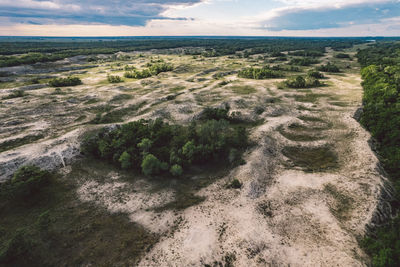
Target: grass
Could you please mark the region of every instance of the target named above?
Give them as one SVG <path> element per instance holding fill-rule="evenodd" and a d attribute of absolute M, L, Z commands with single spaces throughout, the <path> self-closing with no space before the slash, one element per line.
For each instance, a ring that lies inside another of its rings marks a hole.
<path fill-rule="evenodd" d="M 280 126 L 278 129 L 279 133 L 286 138 L 292 141 L 306 142 L 311 141 L 317 141 L 323 139 L 324 137 L 320 135 L 314 135 L 307 132 L 299 132 L 301 131 L 295 132 L 290 132 L 285 130 L 284 127 Z"/>
<path fill-rule="evenodd" d="M 44 135 L 43 134 L 39 134 L 35 135 L 31 134 L 23 137 L 9 140 L 0 143 L 0 152 L 2 152 L 13 149 L 20 146 L 34 142 L 43 138 L 44 138 Z"/>
<path fill-rule="evenodd" d="M 236 94 L 246 95 L 249 94 L 257 92 L 258 91 L 254 88 L 250 86 L 246 85 L 241 86 L 239 85 L 233 85 L 235 86 L 230 86 L 229 89 L 230 89 Z"/>
<path fill-rule="evenodd" d="M 327 97 L 330 95 L 326 94 L 322 94 L 308 93 L 304 95 L 295 95 L 294 98 L 296 101 L 303 102 L 307 102 L 314 103 L 318 101 L 320 97 Z"/>
<path fill-rule="evenodd" d="M 348 102 L 338 101 L 330 101 L 329 104 L 332 105 L 342 107 L 346 107 L 350 104 Z"/>
<path fill-rule="evenodd" d="M 3 248 L 19 229 L 23 229 L 23 237 L 31 247 L 25 251 L 19 251 L 18 256 L 11 258 L 11 262 L 5 262 L 9 266 L 81 266 L 85 265 L 104 266 L 131 266 L 136 265 L 145 251 L 158 241 L 158 236 L 150 233 L 139 225 L 131 222 L 125 214 L 111 214 L 103 209 L 88 203 L 82 203 L 76 195 L 76 186 L 71 183 L 71 179 L 52 179 L 51 183 L 42 189 L 36 201 L 25 204 L 11 203 L 3 198 L 0 203 L 1 216 L 0 221 L 1 228 L 5 231 L 0 235 L 0 242 Z M 76 171 L 72 171 L 72 176 L 77 175 Z"/>
<path fill-rule="evenodd" d="M 133 98 L 133 96 L 129 94 L 120 94 L 115 96 L 109 101 L 112 102 L 121 102 L 125 100 L 129 100 Z"/>
<path fill-rule="evenodd" d="M 121 122 L 123 121 L 123 117 L 131 114 L 135 112 L 146 104 L 146 100 L 138 104 L 130 105 L 129 106 L 125 108 L 117 109 L 107 112 L 104 114 L 101 112 L 97 113 L 96 117 L 90 122 L 93 124 L 101 124 L 112 123 Z"/>
<path fill-rule="evenodd" d="M 184 86 L 176 86 L 171 88 L 170 87 L 169 92 L 174 93 L 176 93 L 186 89 L 186 87 Z"/>
<path fill-rule="evenodd" d="M 320 118 L 311 116 L 299 116 L 298 118 L 304 121 L 309 122 L 326 122 Z"/>
<path fill-rule="evenodd" d="M 346 219 L 348 214 L 352 207 L 353 202 L 354 200 L 350 197 L 344 194 L 340 191 L 335 186 L 331 184 L 328 184 L 324 186 L 324 192 L 328 193 L 329 194 L 334 198 L 336 202 L 334 206 L 330 207 L 331 212 L 335 215 L 334 216 L 340 220 L 344 220 Z"/>
<path fill-rule="evenodd" d="M 337 155 L 329 146 L 315 147 L 302 147 L 286 146 L 282 151 L 283 155 L 290 159 L 294 165 L 301 167 L 304 171 L 309 172 L 319 172 L 337 168 L 338 166 L 338 160 Z"/>

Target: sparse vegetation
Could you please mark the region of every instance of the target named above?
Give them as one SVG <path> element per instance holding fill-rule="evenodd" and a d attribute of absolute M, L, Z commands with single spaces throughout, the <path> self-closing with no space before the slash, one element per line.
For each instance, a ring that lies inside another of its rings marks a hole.
<path fill-rule="evenodd" d="M 16 90 L 14 91 L 8 95 L 2 98 L 4 100 L 10 99 L 23 97 L 27 95 L 23 90 Z"/>

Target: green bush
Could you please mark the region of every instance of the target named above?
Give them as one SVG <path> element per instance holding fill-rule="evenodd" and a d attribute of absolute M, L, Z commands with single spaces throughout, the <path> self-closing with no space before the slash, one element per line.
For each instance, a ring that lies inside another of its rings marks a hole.
<path fill-rule="evenodd" d="M 114 75 L 107 75 L 107 79 L 109 83 L 119 83 L 123 82 L 123 80 L 120 76 Z"/>
<path fill-rule="evenodd" d="M 316 87 L 321 86 L 321 84 L 319 80 L 313 77 L 307 76 L 308 77 L 299 76 L 295 76 L 297 77 L 292 77 L 283 82 L 287 87 L 294 88 L 303 88 Z"/>
<path fill-rule="evenodd" d="M 340 70 L 336 65 L 332 64 L 329 61 L 327 64 L 319 66 L 318 68 L 317 66 L 317 70 L 320 71 L 324 72 L 339 73 L 340 71 Z"/>
<path fill-rule="evenodd" d="M 336 58 L 349 59 L 350 59 L 350 55 L 345 53 L 339 53 L 335 55 Z"/>
<path fill-rule="evenodd" d="M 310 65 L 319 63 L 319 60 L 312 58 L 306 57 L 302 57 L 304 58 L 294 58 L 288 63 L 292 65 L 306 66 L 310 66 Z"/>
<path fill-rule="evenodd" d="M 160 173 L 163 168 L 162 167 L 163 163 L 154 156 L 155 155 L 150 154 L 146 154 L 144 157 L 141 165 L 143 174 L 147 175 L 158 174 Z"/>
<path fill-rule="evenodd" d="M 119 161 L 121 165 L 122 170 L 123 169 L 128 169 L 132 166 L 131 159 L 132 161 L 130 154 L 128 152 L 124 151 L 119 158 Z"/>
<path fill-rule="evenodd" d="M 49 85 L 55 87 L 59 87 L 74 86 L 82 84 L 82 81 L 77 77 L 68 77 L 64 78 L 55 78 L 49 81 Z"/>
<path fill-rule="evenodd" d="M 165 63 L 160 63 L 158 64 L 150 64 L 148 69 L 139 70 L 133 69 L 125 72 L 124 77 L 128 78 L 141 79 L 147 78 L 152 76 L 154 75 L 158 75 L 159 73 L 171 71 L 173 70 L 173 66 L 169 64 Z"/>
<path fill-rule="evenodd" d="M 261 79 L 276 78 L 283 77 L 283 74 L 280 72 L 272 69 L 268 66 L 261 68 L 253 68 L 253 67 L 242 69 L 244 70 L 239 71 L 238 76 L 238 77 L 252 79 Z"/>
<path fill-rule="evenodd" d="M 307 76 L 310 77 L 317 79 L 322 79 L 326 77 L 321 73 L 322 72 L 316 71 L 311 70 L 307 72 Z"/>
<path fill-rule="evenodd" d="M 183 174 L 183 170 L 181 166 L 177 164 L 176 164 L 172 166 L 170 170 L 170 173 L 174 176 L 181 176 Z"/>
<path fill-rule="evenodd" d="M 40 193 L 44 186 L 48 185 L 50 174 L 46 171 L 41 170 L 38 166 L 27 165 L 29 166 L 24 166 L 20 168 L 15 172 L 7 191 L 12 198 L 15 199 L 23 200 L 32 198 Z"/>
<path fill-rule="evenodd" d="M 2 99 L 7 100 L 5 99 L 10 99 L 22 97 L 26 95 L 26 93 L 22 90 L 16 90 L 14 91 L 10 94 L 2 98 Z"/>
<path fill-rule="evenodd" d="M 0 253 L 0 264 L 6 266 L 32 266 L 32 264 L 39 264 L 30 252 L 35 248 L 33 242 L 28 238 L 25 230 L 19 229 L 13 236 L 10 240 L 7 241 L 5 245 L 1 248 Z"/>

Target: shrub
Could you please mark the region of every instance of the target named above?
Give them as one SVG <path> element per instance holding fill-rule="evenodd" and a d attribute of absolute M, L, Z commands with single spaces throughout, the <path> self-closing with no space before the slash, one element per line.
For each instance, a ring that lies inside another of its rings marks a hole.
<path fill-rule="evenodd" d="M 181 176 L 183 174 L 183 170 L 181 166 L 177 164 L 176 164 L 172 166 L 170 170 L 170 173 L 174 176 Z"/>
<path fill-rule="evenodd" d="M 303 88 L 316 87 L 321 85 L 321 84 L 317 78 L 307 76 L 305 78 L 301 76 L 297 76 L 287 79 L 284 83 L 287 87 L 294 88 Z"/>
<path fill-rule="evenodd" d="M 148 154 L 144 156 L 141 166 L 142 167 L 142 171 L 145 175 L 149 175 L 156 174 L 160 173 L 162 165 L 161 162 L 155 156 L 151 154 Z"/>
<path fill-rule="evenodd" d="M 340 71 L 340 70 L 336 65 L 332 64 L 329 61 L 326 65 L 322 65 L 318 67 L 317 68 L 318 71 L 326 72 L 339 73 Z"/>
<path fill-rule="evenodd" d="M 123 80 L 120 76 L 114 75 L 107 75 L 107 79 L 109 83 L 118 83 L 123 82 Z"/>
<path fill-rule="evenodd" d="M 4 100 L 8 99 L 17 98 L 25 96 L 27 94 L 22 90 L 16 90 L 14 91 L 10 94 L 2 98 L 2 99 L 6 99 Z"/>
<path fill-rule="evenodd" d="M 29 166 L 24 166 L 20 168 L 15 172 L 13 177 L 11 181 L 12 190 L 12 194 L 14 198 L 21 199 L 25 199 L 29 197 L 32 197 L 38 194 L 43 187 L 48 183 L 50 174 L 46 171 L 41 170 L 38 166 L 27 165 Z"/>
<path fill-rule="evenodd" d="M 240 189 L 242 187 L 242 183 L 237 179 L 235 178 L 228 186 L 228 188 Z"/>
<path fill-rule="evenodd" d="M 306 66 L 310 66 L 310 65 L 319 63 L 319 61 L 317 59 L 305 57 L 303 58 L 293 58 L 290 62 L 289 64 L 294 65 Z"/>
<path fill-rule="evenodd" d="M 77 77 L 67 77 L 65 78 L 56 78 L 49 81 L 49 85 L 55 87 L 75 86 L 82 84 L 82 81 Z"/>
<path fill-rule="evenodd" d="M 254 68 L 252 67 L 241 70 L 238 74 L 238 77 L 252 79 L 261 79 L 276 78 L 283 77 L 283 75 L 281 72 L 273 70 L 270 67 L 266 66 L 267 67 L 259 68 Z"/>
<path fill-rule="evenodd" d="M 311 71 L 308 71 L 307 76 L 310 77 L 318 79 L 322 79 L 326 77 L 320 72 L 318 71 L 309 70 Z"/>
<path fill-rule="evenodd" d="M 341 58 L 350 59 L 350 55 L 345 53 L 339 53 L 334 56 L 337 58 Z"/>
<path fill-rule="evenodd" d="M 121 165 L 122 170 L 123 169 L 127 169 L 131 167 L 132 165 L 131 161 L 131 157 L 129 153 L 125 151 L 124 151 L 119 158 L 119 161 Z"/>
<path fill-rule="evenodd" d="M 33 242 L 28 238 L 26 233 L 24 229 L 19 229 L 10 240 L 7 241 L 5 245 L 0 251 L 0 263 L 6 266 L 32 266 L 32 264 L 36 265 L 35 259 L 32 257 L 31 252 L 34 248 Z"/>

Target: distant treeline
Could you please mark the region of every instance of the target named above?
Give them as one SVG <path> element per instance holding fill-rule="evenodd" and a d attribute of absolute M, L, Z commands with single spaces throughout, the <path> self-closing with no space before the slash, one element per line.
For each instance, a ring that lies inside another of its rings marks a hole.
<path fill-rule="evenodd" d="M 165 39 L 153 38 L 131 40 L 117 39 L 108 41 L 96 40 L 97 39 L 76 42 L 72 41 L 43 41 L 9 42 L 5 41 L 1 42 L 0 51 L 0 67 L 13 66 L 25 64 L 33 64 L 39 62 L 50 62 L 78 55 L 111 54 L 118 52 L 146 51 L 153 49 L 162 49 L 187 48 L 184 53 L 194 55 L 202 55 L 208 57 L 227 55 L 231 55 L 237 52 L 243 52 L 246 56 L 263 53 L 269 53 L 274 54 L 285 51 L 298 51 L 293 53 L 301 55 L 321 56 L 325 51 L 325 47 L 331 47 L 335 50 L 339 50 L 351 47 L 355 44 L 363 43 L 367 40 L 358 38 L 351 39 L 337 38 L 339 39 L 327 38 L 256 38 L 252 39 L 248 38 L 240 38 L 236 39 L 232 38 L 221 39 L 209 38 L 167 38 Z M 189 49 L 191 48 L 203 48 L 201 49 Z"/>
<path fill-rule="evenodd" d="M 363 113 L 361 118 L 361 122 L 371 133 L 378 143 L 377 149 L 382 163 L 394 184 L 396 191 L 396 200 L 392 204 L 393 208 L 398 209 L 399 205 L 400 181 L 400 43 L 382 43 L 358 52 L 357 57 L 363 68 L 361 72 L 363 80 L 362 85 L 364 89 L 363 104 Z M 398 216 L 386 225 L 377 229 L 371 233 L 362 242 L 367 253 L 371 255 L 373 260 L 373 266 L 399 266 L 400 262 L 400 217 Z"/>

